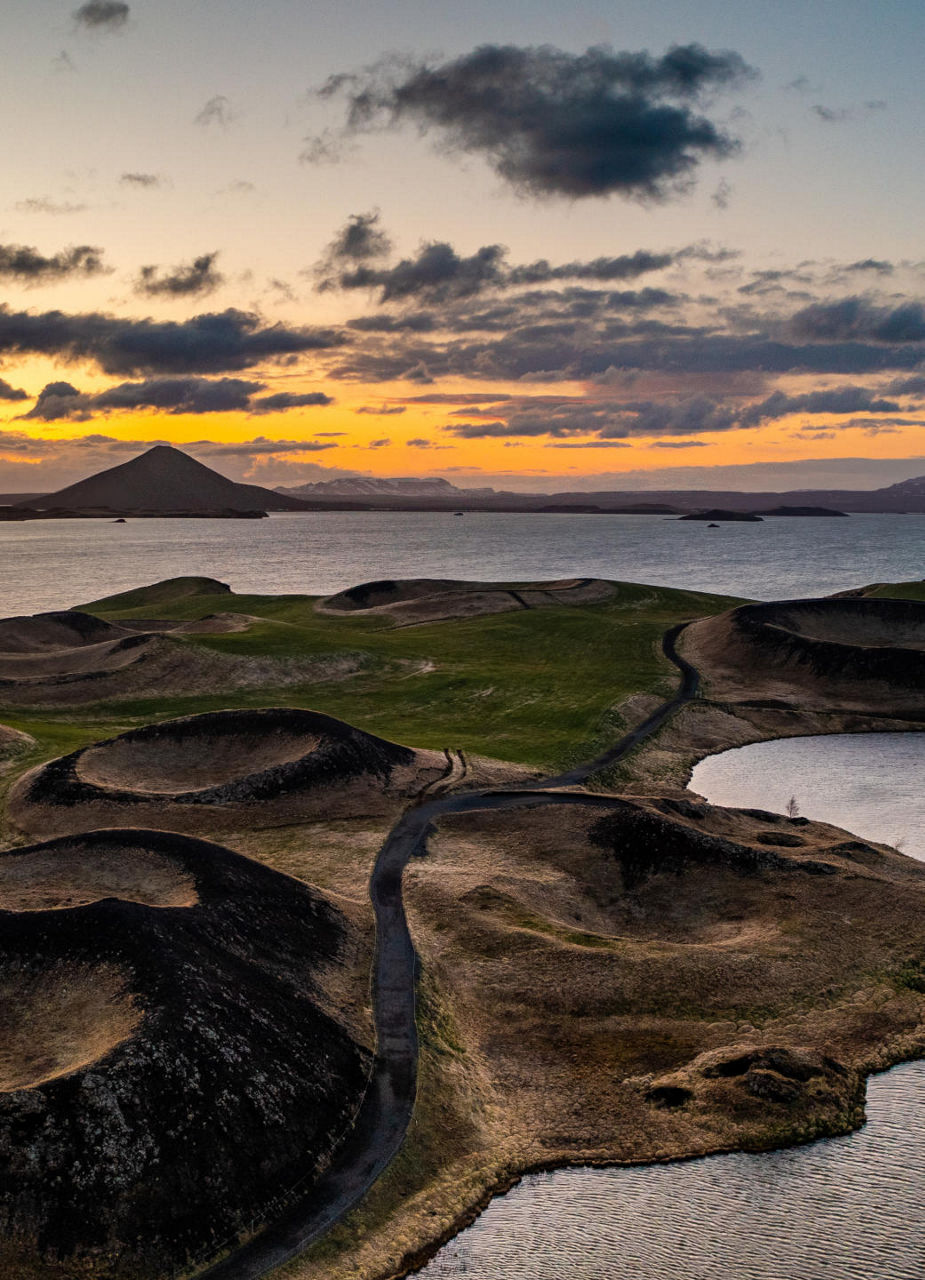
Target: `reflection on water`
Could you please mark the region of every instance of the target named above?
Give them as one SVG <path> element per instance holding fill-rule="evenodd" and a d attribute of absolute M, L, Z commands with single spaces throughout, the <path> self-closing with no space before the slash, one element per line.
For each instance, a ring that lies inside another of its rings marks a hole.
<path fill-rule="evenodd" d="M 925 515 L 870 515 L 839 519 L 773 518 L 760 524 L 730 523 L 718 531 L 664 517 L 474 513 L 455 520 L 451 513 L 326 512 L 275 516 L 263 521 L 204 519 L 130 519 L 124 526 L 98 520 L 68 520 L 0 525 L 0 616 L 59 609 L 169 577 L 195 574 L 220 578 L 239 592 L 328 594 L 370 579 L 423 576 L 505 581 L 593 576 L 766 599 L 825 594 L 869 583 L 919 578 L 925 554 Z"/>
<path fill-rule="evenodd" d="M 578 1169 L 532 1176 L 492 1203 L 476 1223 L 447 1246 L 419 1273 L 428 1279 L 466 1276 L 470 1280 L 717 1280 L 921 1280 L 925 1272 L 925 1227 L 921 1191 L 925 1169 L 925 1063 L 900 1066 L 868 1083 L 868 1124 L 856 1134 L 774 1153 L 725 1155 L 674 1165 L 604 1170 Z"/>
<path fill-rule="evenodd" d="M 925 733 L 888 733 L 805 737 L 756 744 L 710 756 L 695 767 L 689 787 L 719 805 L 786 812 L 788 800 L 793 795 L 803 816 L 841 826 L 863 838 L 901 847 L 906 854 L 925 861 Z"/>

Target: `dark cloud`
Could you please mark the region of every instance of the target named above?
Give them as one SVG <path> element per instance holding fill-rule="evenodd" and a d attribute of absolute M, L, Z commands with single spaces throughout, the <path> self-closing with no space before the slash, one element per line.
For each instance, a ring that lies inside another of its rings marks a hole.
<path fill-rule="evenodd" d="M 360 75 L 335 75 L 321 90 L 322 97 L 346 97 L 348 133 L 410 123 L 424 132 L 436 129 L 453 148 L 484 155 L 497 173 L 519 190 L 537 196 L 587 197 L 614 194 L 649 199 L 663 199 L 687 183 L 703 157 L 729 157 L 739 148 L 736 141 L 696 109 L 712 93 L 740 85 L 755 74 L 736 52 L 713 52 L 692 44 L 672 47 L 662 58 L 597 46 L 578 56 L 555 48 L 484 45 L 455 60 L 432 64 L 386 59 Z"/>
<path fill-rule="evenodd" d="M 841 123 L 851 118 L 851 111 L 847 108 L 839 108 L 829 107 L 822 104 L 814 104 L 811 109 L 814 114 L 821 120 L 826 123 Z"/>
<path fill-rule="evenodd" d="M 32 409 L 20 416 L 22 420 L 34 419 L 49 421 L 72 419 L 85 420 L 91 416 L 89 409 L 89 398 L 67 381 L 57 381 L 48 384 L 41 390 Z"/>
<path fill-rule="evenodd" d="M 503 393 L 462 393 L 458 394 L 440 393 L 432 393 L 408 398 L 408 403 L 442 405 L 450 404 L 469 405 L 494 404 L 512 399 L 511 395 Z"/>
<path fill-rule="evenodd" d="M 496 271 L 485 263 L 486 248 L 470 258 L 453 261 L 446 257 L 438 271 L 433 260 L 404 263 L 414 270 L 384 269 L 374 272 L 363 269 L 366 284 L 378 283 L 383 287 L 382 302 L 404 300 L 415 294 L 423 295 L 434 308 L 407 313 L 358 317 L 348 322 L 349 326 L 363 332 L 397 333 L 401 332 L 424 333 L 447 329 L 459 332 L 474 330 L 509 330 L 541 314 L 545 320 L 577 319 L 614 311 L 675 305 L 684 300 L 684 296 L 649 287 L 639 290 L 604 290 L 575 285 L 564 288 L 535 289 L 506 295 L 496 300 L 480 300 L 483 290 L 507 290 L 511 273 Z M 567 278 L 562 275 L 550 278 L 556 281 Z"/>
<path fill-rule="evenodd" d="M 15 402 L 26 400 L 30 398 L 27 392 L 22 389 L 16 388 L 4 379 L 0 377 L 0 400 Z"/>
<path fill-rule="evenodd" d="M 381 438 L 370 442 L 366 447 L 370 449 L 377 449 L 389 446 L 392 441 L 388 438 Z"/>
<path fill-rule="evenodd" d="M 921 373 L 908 377 L 891 381 L 882 390 L 892 395 L 908 395 L 921 396 L 925 395 L 925 374 Z"/>
<path fill-rule="evenodd" d="M 579 279 L 603 282 L 634 279 L 643 274 L 663 269 L 677 261 L 680 255 L 668 252 L 656 253 L 645 250 L 639 250 L 633 253 L 612 257 L 601 257 L 585 262 L 576 261 L 552 267 L 545 259 L 530 264 L 512 267 L 507 274 L 506 285 L 530 285 L 560 280 Z"/>
<path fill-rule="evenodd" d="M 120 31 L 126 26 L 130 11 L 129 5 L 118 0 L 88 0 L 74 12 L 75 23 L 80 27 L 95 31 Z"/>
<path fill-rule="evenodd" d="M 40 394 L 34 407 L 21 418 L 49 421 L 73 419 L 86 420 L 97 414 L 153 408 L 173 415 L 192 415 L 238 411 L 253 414 L 283 411 L 304 406 L 324 406 L 333 402 L 330 396 L 320 392 L 301 394 L 282 393 L 259 397 L 255 394 L 266 389 L 262 382 L 233 378 L 210 379 L 198 377 L 154 378 L 138 382 L 125 382 L 94 395 L 83 393 L 69 383 L 58 382 L 47 385 Z"/>
<path fill-rule="evenodd" d="M 708 447 L 707 442 L 699 441 L 654 441 L 651 447 L 662 449 L 686 449 L 704 447 Z"/>
<path fill-rule="evenodd" d="M 384 333 L 413 332 L 418 333 L 431 332 L 441 327 L 438 317 L 435 312 L 415 312 L 398 315 L 382 314 L 357 317 L 347 322 L 347 327 L 361 332 Z"/>
<path fill-rule="evenodd" d="M 251 402 L 249 408 L 251 412 L 257 413 L 280 412 L 295 408 L 328 406 L 334 402 L 332 397 L 322 392 L 298 393 L 281 392 L 262 397 Z"/>
<path fill-rule="evenodd" d="M 775 392 L 760 403 L 746 406 L 704 395 L 654 400 L 602 400 L 589 397 L 541 396 L 514 398 L 507 404 L 483 409 L 461 408 L 455 414 L 466 420 L 448 424 L 442 429 L 453 437 L 468 439 L 514 437 L 566 438 L 581 435 L 609 441 L 636 437 L 683 437 L 754 428 L 795 413 L 845 415 L 864 413 L 890 413 L 901 409 L 897 403 L 881 398 L 868 388 L 848 386 L 796 395 Z M 852 418 L 841 425 L 867 427 L 871 424 L 865 419 Z"/>
<path fill-rule="evenodd" d="M 323 261 L 330 267 L 346 264 L 353 266 L 387 256 L 391 252 L 392 242 L 381 226 L 379 210 L 351 215 L 327 248 Z"/>
<path fill-rule="evenodd" d="M 153 265 L 142 266 L 134 287 L 137 293 L 152 297 L 161 296 L 176 297 L 201 296 L 212 292 L 222 285 L 224 278 L 215 268 L 218 252 L 201 255 L 188 264 L 177 266 L 162 274 L 161 268 Z"/>
<path fill-rule="evenodd" d="M 52 280 L 59 280 L 69 277 L 86 277 L 101 274 L 107 270 L 102 260 L 102 250 L 91 246 L 77 246 L 68 248 L 50 256 L 42 255 L 35 247 L 19 245 L 0 245 L 0 278 L 31 284 L 39 284 Z"/>
<path fill-rule="evenodd" d="M 760 295 L 777 292 L 786 292 L 792 296 L 792 290 L 784 287 L 795 284 L 805 285 L 812 284 L 813 276 L 805 270 L 776 268 L 754 271 L 751 280 L 737 289 L 739 293 L 747 296 Z"/>
<path fill-rule="evenodd" d="M 733 189 L 730 183 L 724 178 L 719 182 L 712 195 L 711 200 L 715 207 L 721 210 L 726 210 L 729 206 L 733 193 Z"/>
<path fill-rule="evenodd" d="M 15 311 L 0 304 L 0 354 L 26 353 L 56 356 L 66 361 L 92 360 L 105 372 L 114 375 L 216 373 L 241 370 L 262 363 L 342 345 L 344 339 L 336 330 L 265 325 L 256 314 L 231 309 L 218 313 L 202 313 L 183 322 L 127 319 L 103 313 L 69 314 L 57 310 L 38 313 Z"/>
<path fill-rule="evenodd" d="M 439 308 L 440 327 L 432 332 L 367 332 L 346 357 L 330 364 L 330 377 L 383 383 L 408 377 L 435 379 L 463 378 L 498 383 L 513 381 L 601 381 L 659 371 L 674 378 L 754 375 L 766 380 L 782 374 L 813 373 L 854 377 L 878 372 L 914 370 L 923 357 L 925 310 L 919 302 L 880 306 L 864 298 L 810 303 L 789 316 L 760 314 L 753 309 L 698 305 L 686 323 L 682 314 L 667 319 L 646 312 L 651 308 L 680 306 L 684 299 L 656 290 L 621 291 L 575 288 L 509 297 L 477 308 L 462 300 Z"/>
<path fill-rule="evenodd" d="M 925 342 L 925 308 L 921 302 L 913 301 L 902 303 L 894 307 L 876 305 L 863 298 L 849 297 L 838 301 L 814 303 L 796 313 L 788 322 L 787 329 L 797 338 L 823 342 L 856 341 L 892 344 Z"/>
<path fill-rule="evenodd" d="M 194 118 L 194 123 L 202 127 L 208 127 L 214 124 L 223 129 L 227 128 L 235 119 L 230 100 L 224 95 L 215 95 L 207 101 Z"/>
<path fill-rule="evenodd" d="M 489 287 L 501 287 L 505 277 L 502 267 L 505 251 L 501 245 L 485 246 L 469 257 L 462 257 L 446 242 L 432 242 L 422 246 L 415 258 L 407 258 L 390 268 L 362 266 L 338 276 L 337 285 L 341 289 L 379 288 L 381 302 L 403 301 L 412 297 L 422 297 L 433 302 L 469 297 Z"/>
<path fill-rule="evenodd" d="M 871 272 L 881 275 L 891 275 L 894 271 L 894 264 L 886 260 L 868 258 L 844 265 L 841 270 L 848 273 Z"/>
<path fill-rule="evenodd" d="M 162 179 L 156 174 L 141 172 L 123 172 L 120 177 L 120 183 L 130 186 L 141 188 L 153 188 L 161 185 Z"/>
<path fill-rule="evenodd" d="M 381 406 L 363 406 L 356 409 L 355 412 L 360 415 L 385 416 L 391 416 L 400 415 L 406 412 L 406 407 L 402 405 L 383 405 Z"/>
<path fill-rule="evenodd" d="M 137 383 L 125 383 L 107 390 L 91 398 L 90 405 L 97 410 L 127 410 L 141 408 L 155 408 L 174 414 L 197 414 L 249 409 L 251 395 L 264 388 L 261 382 L 230 378 L 213 380 L 195 377 L 181 378 L 156 378 Z"/>
<path fill-rule="evenodd" d="M 800 395 L 788 395 L 780 391 L 774 392 L 764 401 L 747 409 L 740 415 L 739 425 L 745 427 L 756 426 L 768 420 L 780 418 L 793 413 L 845 415 L 864 412 L 879 413 L 892 413 L 900 410 L 901 406 L 894 401 L 882 398 L 867 388 L 852 386 L 823 390 Z"/>
<path fill-rule="evenodd" d="M 576 280 L 603 283 L 631 280 L 694 258 L 716 262 L 736 255 L 697 244 L 673 251 L 638 250 L 632 253 L 554 265 L 544 258 L 527 264 L 509 265 L 506 248 L 498 244 L 483 246 L 470 256 L 460 255 L 449 242 L 425 241 L 415 255 L 392 264 L 372 263 L 368 259 L 387 256 L 389 242 L 378 228 L 378 215 L 359 215 L 346 223 L 314 269 L 318 290 L 378 290 L 380 304 L 418 299 L 433 303 L 470 298 L 481 293 Z M 425 312 L 389 319 L 363 316 L 350 323 L 360 329 L 416 328 L 422 331 L 434 327 L 434 315 Z M 370 236 L 384 238 L 372 251 L 365 247 Z"/>
<path fill-rule="evenodd" d="M 325 451 L 337 447 L 336 445 L 314 441 L 296 441 L 274 440 L 263 437 L 258 437 L 252 440 L 233 444 L 204 441 L 195 442 L 183 447 L 201 457 L 218 458 L 250 457 L 256 455 L 281 455 Z"/>
<path fill-rule="evenodd" d="M 889 106 L 885 100 L 866 100 L 860 107 L 832 107 L 821 104 L 814 104 L 811 108 L 812 112 L 822 121 L 829 124 L 838 123 L 854 120 L 860 111 L 861 114 L 883 111 Z"/>

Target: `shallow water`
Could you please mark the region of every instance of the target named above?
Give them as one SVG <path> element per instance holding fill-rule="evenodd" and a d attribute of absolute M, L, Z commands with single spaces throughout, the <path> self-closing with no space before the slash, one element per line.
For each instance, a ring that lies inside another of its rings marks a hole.
<path fill-rule="evenodd" d="M 762 1155 L 732 1154 L 672 1165 L 610 1170 L 575 1169 L 528 1177 L 510 1192 L 492 1202 L 476 1223 L 451 1242 L 419 1274 L 429 1280 L 466 1277 L 470 1280 L 700 1280 L 921 1280 L 925 1272 L 925 1234 L 921 1195 L 925 1158 L 925 1063 L 900 1066 L 868 1083 L 867 1126 L 853 1135 Z"/>
<path fill-rule="evenodd" d="M 784 739 L 751 745 L 710 756 L 695 767 L 689 787 L 716 804 L 733 807 L 758 808 L 785 813 L 790 797 L 795 797 L 801 815 L 844 827 L 860 837 L 897 846 L 911 856 L 925 861 L 925 733 L 889 733 L 885 734 L 851 734 Z"/>
<path fill-rule="evenodd" d="M 197 519 L 112 521 L 72 520 L 0 525 L 0 616 L 63 608 L 172 576 L 207 575 L 227 582 L 238 592 L 328 594 L 359 582 L 382 578 L 430 576 L 504 581 L 596 576 L 765 599 L 825 594 L 873 582 L 921 578 L 925 572 L 925 516 L 853 516 L 848 519 L 778 518 L 758 524 L 725 524 L 719 529 L 663 517 L 469 513 L 462 519 L 443 513 L 327 513 L 279 514 L 262 521 Z"/>

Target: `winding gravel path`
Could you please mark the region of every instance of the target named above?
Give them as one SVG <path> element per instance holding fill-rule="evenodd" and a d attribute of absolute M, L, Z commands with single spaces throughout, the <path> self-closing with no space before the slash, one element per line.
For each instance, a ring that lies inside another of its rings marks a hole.
<path fill-rule="evenodd" d="M 370 880 L 370 896 L 376 920 L 376 947 L 373 969 L 373 1007 L 378 1051 L 370 1083 L 351 1131 L 331 1165 L 319 1181 L 252 1240 L 223 1261 L 200 1273 L 200 1280 L 256 1280 L 302 1252 L 353 1208 L 388 1166 L 402 1145 L 413 1111 L 416 1088 L 418 1044 L 415 1013 L 418 960 L 409 932 L 402 896 L 402 874 L 411 857 L 424 854 L 433 822 L 444 814 L 515 808 L 519 806 L 564 803 L 600 807 L 608 798 L 588 793 L 555 790 L 581 784 L 595 773 L 614 764 L 661 727 L 670 716 L 698 693 L 700 673 L 677 652 L 676 642 L 687 623 L 681 623 L 664 634 L 662 652 L 682 673 L 677 693 L 596 759 L 559 775 L 523 786 L 441 796 L 406 810 L 380 849 Z"/>

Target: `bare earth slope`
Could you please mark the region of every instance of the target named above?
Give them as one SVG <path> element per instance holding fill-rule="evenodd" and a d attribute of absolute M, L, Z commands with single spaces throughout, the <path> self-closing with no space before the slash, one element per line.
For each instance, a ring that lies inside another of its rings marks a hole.
<path fill-rule="evenodd" d="M 236 613 L 217 613 L 186 622 L 153 619 L 112 624 L 83 611 L 73 610 L 0 620 L 0 705 L 15 707 L 62 707 L 156 696 L 192 695 L 217 689 L 230 690 L 328 680 L 353 673 L 361 660 L 355 655 L 341 654 L 335 659 L 310 656 L 275 659 L 226 655 L 182 642 L 186 635 L 217 635 L 246 631 L 255 619 Z M 190 579 L 188 595 L 227 591 L 224 585 L 207 579 Z M 171 601 L 183 596 L 182 586 L 173 581 L 157 585 L 171 592 Z M 149 603 L 157 603 L 158 591 L 154 588 Z"/>

